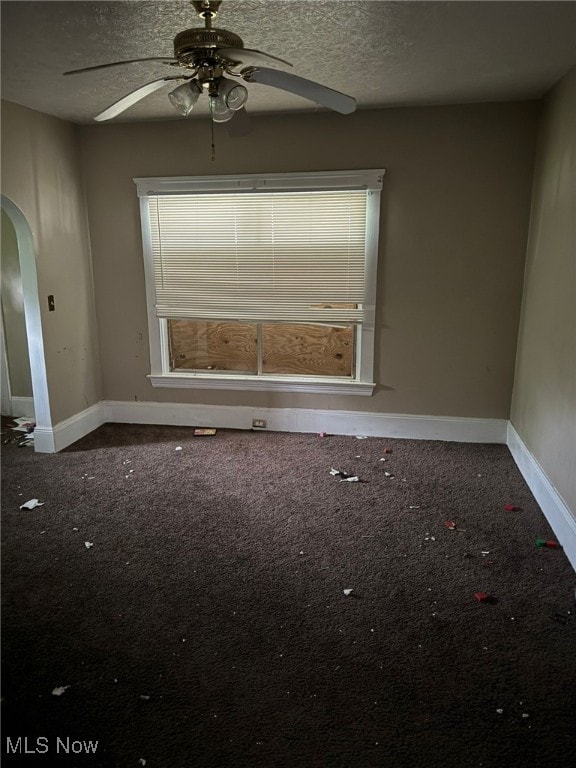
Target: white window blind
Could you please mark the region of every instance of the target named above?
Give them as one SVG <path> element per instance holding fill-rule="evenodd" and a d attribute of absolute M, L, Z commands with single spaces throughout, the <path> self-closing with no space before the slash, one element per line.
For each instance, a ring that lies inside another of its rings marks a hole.
<path fill-rule="evenodd" d="M 344 190 L 194 194 L 152 194 L 147 196 L 150 224 L 157 317 L 175 319 L 179 318 L 279 322 L 362 323 L 365 297 L 365 266 L 367 190 Z"/>

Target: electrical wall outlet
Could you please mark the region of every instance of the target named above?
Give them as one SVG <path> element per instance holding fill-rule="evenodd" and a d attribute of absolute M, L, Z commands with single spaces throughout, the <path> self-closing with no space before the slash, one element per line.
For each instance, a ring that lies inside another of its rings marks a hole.
<path fill-rule="evenodd" d="M 264 419 L 253 419 L 252 422 L 252 427 L 254 428 L 265 429 L 267 425 L 267 421 Z"/>

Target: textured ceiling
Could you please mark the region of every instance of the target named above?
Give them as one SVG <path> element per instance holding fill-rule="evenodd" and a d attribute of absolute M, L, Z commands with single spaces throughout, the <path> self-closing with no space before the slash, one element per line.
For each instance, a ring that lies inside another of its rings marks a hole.
<path fill-rule="evenodd" d="M 373 0 L 224 0 L 214 25 L 240 34 L 246 46 L 292 61 L 294 73 L 355 97 L 360 109 L 412 105 L 512 100 L 540 97 L 570 68 L 576 64 L 576 2 L 392 2 Z M 151 56 L 173 56 L 172 40 L 179 31 L 202 24 L 188 0 L 124 2 L 30 2 L 12 0 L 1 2 L 2 50 L 2 98 L 78 123 L 86 123 L 111 103 L 142 84 L 175 71 L 160 62 L 139 63 L 63 78 L 63 71 L 119 60 Z M 265 85 L 249 84 L 248 112 L 310 111 L 318 108 L 311 102 Z M 179 119 L 167 98 L 168 86 L 151 95 L 114 120 L 123 122 L 159 119 Z M 206 98 L 200 100 L 192 116 L 206 115 Z"/>

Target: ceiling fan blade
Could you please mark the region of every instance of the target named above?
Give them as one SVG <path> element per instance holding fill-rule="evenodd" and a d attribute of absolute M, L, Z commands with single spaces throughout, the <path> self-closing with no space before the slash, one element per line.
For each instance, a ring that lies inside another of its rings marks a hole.
<path fill-rule="evenodd" d="M 88 67 L 64 72 L 63 75 L 70 75 L 82 73 L 127 64 L 148 61 L 162 61 L 168 64 L 175 63 L 177 60 L 169 56 L 167 57 L 149 57 L 140 59 L 126 60 Z"/>
<path fill-rule="evenodd" d="M 355 99 L 342 93 L 301 77 L 279 70 L 262 67 L 249 67 L 241 71 L 242 78 L 248 82 L 254 82 L 271 86 L 296 94 L 342 114 L 349 114 L 355 111 L 356 107 Z"/>
<path fill-rule="evenodd" d="M 235 62 L 245 63 L 249 65 L 253 64 L 266 63 L 270 61 L 279 62 L 291 67 L 293 66 L 290 62 L 263 52 L 258 50 L 241 48 L 223 48 L 217 50 L 218 55 Z"/>
<path fill-rule="evenodd" d="M 235 138 L 245 136 L 251 132 L 251 123 L 250 118 L 244 107 L 235 112 L 234 117 L 224 124 L 227 130 L 229 136 Z"/>
<path fill-rule="evenodd" d="M 152 81 L 134 90 L 115 102 L 94 118 L 97 121 L 104 121 L 115 117 L 148 95 L 162 87 L 168 82 L 174 80 L 187 79 L 183 76 L 169 76 Z"/>

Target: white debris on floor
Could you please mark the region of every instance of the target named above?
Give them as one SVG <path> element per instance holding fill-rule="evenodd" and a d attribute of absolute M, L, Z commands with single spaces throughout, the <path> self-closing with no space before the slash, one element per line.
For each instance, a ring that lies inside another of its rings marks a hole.
<path fill-rule="evenodd" d="M 69 685 L 65 686 L 59 686 L 55 687 L 52 691 L 52 695 L 59 696 L 63 695 L 67 689 L 71 687 L 72 686 Z"/>
<path fill-rule="evenodd" d="M 45 502 L 40 502 L 37 498 L 33 498 L 21 505 L 20 508 L 21 509 L 31 510 L 39 506 L 43 506 Z"/>

